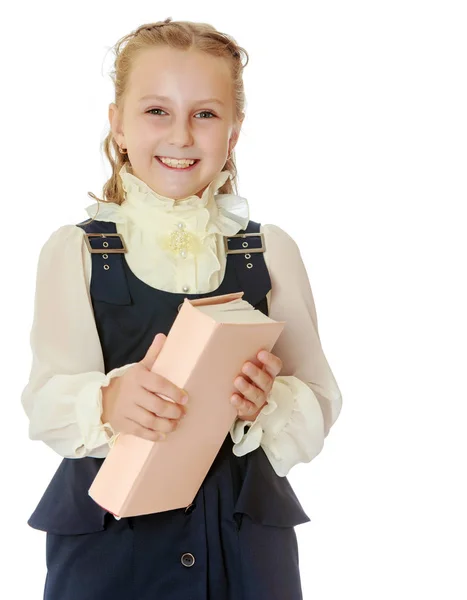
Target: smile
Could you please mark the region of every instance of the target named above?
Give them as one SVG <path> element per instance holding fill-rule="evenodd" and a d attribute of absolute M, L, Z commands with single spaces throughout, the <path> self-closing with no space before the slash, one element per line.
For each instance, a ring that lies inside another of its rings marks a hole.
<path fill-rule="evenodd" d="M 191 170 L 200 162 L 199 159 L 185 159 L 181 160 L 162 157 L 156 156 L 157 161 L 163 166 L 168 169 L 182 171 L 187 171 Z"/>

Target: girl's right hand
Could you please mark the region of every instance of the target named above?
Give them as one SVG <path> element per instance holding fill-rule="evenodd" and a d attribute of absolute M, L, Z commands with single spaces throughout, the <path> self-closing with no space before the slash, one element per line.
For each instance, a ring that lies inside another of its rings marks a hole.
<path fill-rule="evenodd" d="M 157 441 L 164 438 L 166 434 L 173 431 L 178 425 L 179 419 L 185 415 L 186 410 L 181 403 L 185 392 L 163 376 L 153 373 L 151 369 L 165 342 L 166 338 L 165 334 L 157 334 L 143 359 L 138 363 L 130 368 L 121 376 L 113 378 L 108 386 L 102 388 L 102 403 L 103 409 L 101 417 L 102 423 L 109 422 L 114 431 L 128 433 L 153 441 Z M 162 398 L 156 394 L 161 394 L 175 401 L 175 403 Z"/>

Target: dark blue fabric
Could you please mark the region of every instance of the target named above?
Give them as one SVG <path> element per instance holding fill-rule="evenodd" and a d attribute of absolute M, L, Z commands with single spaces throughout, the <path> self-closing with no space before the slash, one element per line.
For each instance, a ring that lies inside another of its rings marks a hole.
<path fill-rule="evenodd" d="M 233 443 L 228 433 L 218 455 L 190 508 L 116 520 L 90 498 L 87 492 L 103 461 L 97 458 L 63 459 L 41 500 L 28 522 L 30 526 L 47 532 L 47 578 L 45 596 L 46 600 L 121 600 L 125 599 L 204 600 L 301 600 L 297 545 L 294 526 L 309 521 L 287 479 L 277 476 L 261 447 L 241 458 L 232 454 Z M 105 372 L 143 358 L 157 332 L 168 334 L 183 300 L 244 291 L 243 298 L 267 315 L 266 295 L 272 286 L 262 252 L 248 254 L 228 254 L 224 279 L 217 289 L 205 294 L 180 294 L 155 289 L 138 278 L 129 268 L 124 254 L 92 254 L 91 298 L 105 363 Z M 122 247 L 113 222 L 79 223 L 85 232 L 109 235 L 88 238 L 92 247 L 114 249 Z M 229 238 L 230 249 L 261 247 L 259 235 L 243 238 Z M 260 224 L 250 221 L 245 233 L 259 233 Z M 189 567 L 181 561 L 185 553 L 195 563 Z"/>

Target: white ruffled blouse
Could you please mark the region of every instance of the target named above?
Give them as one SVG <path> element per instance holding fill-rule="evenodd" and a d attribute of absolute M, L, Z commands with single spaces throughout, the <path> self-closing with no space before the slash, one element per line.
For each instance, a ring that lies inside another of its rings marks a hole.
<path fill-rule="evenodd" d="M 63 226 L 53 232 L 42 248 L 38 263 L 34 315 L 31 333 L 32 365 L 28 383 L 22 392 L 21 401 L 29 420 L 30 439 L 41 440 L 63 457 L 78 458 L 85 456 L 105 458 L 115 437 L 110 424 L 102 422 L 102 388 L 108 385 L 113 377 L 121 376 L 134 362 L 105 373 L 102 350 L 96 328 L 90 295 L 92 265 L 91 256 L 84 242 L 85 235 L 82 229 L 73 224 Z M 237 419 L 230 431 L 234 455 L 241 456 L 262 446 L 276 473 L 284 477 L 296 463 L 311 461 L 321 450 L 325 439 L 340 412 L 342 401 L 340 391 L 321 347 L 314 302 L 307 274 L 297 245 L 287 233 L 275 225 L 261 225 L 266 250 L 264 256 L 271 277 L 272 289 L 267 296 L 269 315 L 272 319 L 286 321 L 286 325 L 272 352 L 284 362 L 281 374 L 276 378 L 267 403 L 254 422 Z M 123 204 L 95 202 L 85 210 L 97 220 L 114 222 L 127 247 L 127 253 L 123 255 L 134 274 L 150 286 L 171 292 L 195 294 L 207 293 L 218 288 L 224 276 L 226 259 L 223 237 L 233 235 L 248 225 L 250 208 L 246 199 L 237 195 L 216 193 L 231 174 L 224 170 L 213 180 L 200 197 L 195 195 L 176 201 L 155 192 L 124 165 L 119 171 L 126 197 Z"/>

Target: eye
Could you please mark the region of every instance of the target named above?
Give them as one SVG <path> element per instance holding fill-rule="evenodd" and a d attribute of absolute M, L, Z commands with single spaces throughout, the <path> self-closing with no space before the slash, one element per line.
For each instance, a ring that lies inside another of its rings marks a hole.
<path fill-rule="evenodd" d="M 211 111 L 202 111 L 196 114 L 208 114 L 212 116 L 208 118 L 216 117 L 215 116 Z M 157 111 L 166 112 L 158 108 L 154 108 L 156 109 L 151 109 L 146 112 L 149 114 L 154 114 L 153 111 Z M 159 115 L 155 115 L 153 116 L 157 116 Z M 164 113 L 166 114 L 168 113 Z"/>
<path fill-rule="evenodd" d="M 215 117 L 215 116 L 212 112 L 208 111 L 202 111 L 199 113 L 197 114 L 209 114 L 213 117 Z"/>

